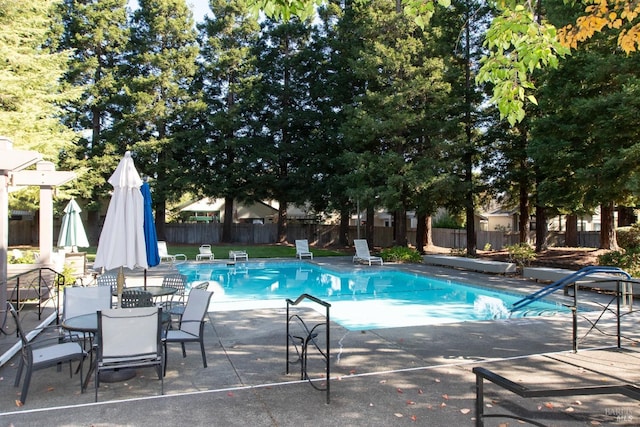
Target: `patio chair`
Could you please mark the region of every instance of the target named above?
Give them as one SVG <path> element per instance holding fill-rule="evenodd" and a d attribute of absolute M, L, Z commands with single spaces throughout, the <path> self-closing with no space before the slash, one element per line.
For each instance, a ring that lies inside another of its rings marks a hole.
<path fill-rule="evenodd" d="M 111 288 L 112 295 L 116 294 L 117 290 L 117 275 L 114 273 L 105 273 L 96 277 L 96 281 L 98 286 L 110 286 Z"/>
<path fill-rule="evenodd" d="M 243 260 L 248 261 L 248 255 L 246 251 L 242 250 L 230 250 L 229 253 L 229 259 L 231 259 L 234 261 L 245 259 Z"/>
<path fill-rule="evenodd" d="M 186 306 L 180 321 L 178 329 L 167 329 L 164 341 L 165 351 L 165 359 L 164 368 L 166 376 L 167 354 L 167 344 L 174 343 L 181 343 L 183 357 L 186 357 L 186 352 L 185 343 L 190 342 L 199 342 L 203 361 L 203 367 L 207 367 L 206 355 L 204 345 L 204 330 L 205 318 L 213 292 L 193 288 L 189 294 Z"/>
<path fill-rule="evenodd" d="M 374 263 L 378 263 L 383 266 L 383 261 L 381 257 L 371 255 L 369 249 L 367 241 L 364 239 L 355 239 L 354 242 L 356 253 L 353 258 L 353 262 L 365 262 L 371 265 Z"/>
<path fill-rule="evenodd" d="M 313 254 L 310 252 L 309 247 L 308 240 L 304 239 L 305 240 L 295 240 L 296 252 L 296 257 L 301 259 L 305 257 L 310 257 L 308 258 L 313 259 Z"/>
<path fill-rule="evenodd" d="M 161 314 L 162 310 L 160 307 L 143 307 L 139 308 L 127 308 L 102 310 L 98 312 L 98 325 L 95 368 L 95 399 L 97 403 L 100 376 L 100 372 L 118 369 L 150 367 L 154 367 L 161 383 L 161 394 L 164 394 L 163 371 Z"/>
<path fill-rule="evenodd" d="M 199 254 L 196 255 L 196 261 L 207 260 L 214 260 L 214 255 L 211 248 L 211 245 L 205 244 L 204 244 L 199 247 Z"/>
<path fill-rule="evenodd" d="M 176 305 L 171 307 L 171 311 L 170 312 L 171 316 L 176 316 L 181 318 L 184 313 L 185 307 L 184 303 L 180 305 Z M 192 287 L 191 290 L 196 289 L 204 290 L 208 290 L 209 282 L 205 281 L 204 281 Z"/>
<path fill-rule="evenodd" d="M 129 308 L 150 307 L 154 307 L 155 303 L 154 305 L 152 294 L 148 291 L 132 289 L 124 289 L 122 295 L 121 304 L 121 308 Z"/>
<path fill-rule="evenodd" d="M 55 333 L 51 338 L 40 339 L 36 342 L 29 342 L 22 328 L 19 317 L 12 304 L 7 302 L 7 309 L 11 314 L 15 321 L 22 346 L 19 364 L 15 379 L 14 386 L 18 388 L 23 370 L 26 369 L 20 399 L 21 404 L 25 404 L 33 371 L 57 365 L 64 362 L 69 362 L 70 370 L 70 377 L 73 373 L 71 363 L 74 361 L 79 361 L 80 384 L 82 393 L 83 379 L 83 372 L 82 367 L 84 359 L 87 354 L 78 342 L 59 342 L 59 334 Z M 46 328 L 42 328 L 40 334 L 46 334 Z M 57 325 L 53 325 L 54 330 L 57 330 Z"/>
<path fill-rule="evenodd" d="M 173 263 L 177 261 L 179 257 L 181 261 L 187 261 L 187 256 L 181 253 L 175 254 L 169 254 L 168 252 L 167 245 L 165 241 L 158 241 L 157 244 L 159 256 L 161 262 L 166 261 Z"/>
<path fill-rule="evenodd" d="M 173 308 L 184 307 L 184 300 L 186 293 L 186 287 L 188 280 L 187 276 L 182 274 L 170 274 L 163 277 L 162 287 L 174 288 L 178 290 L 173 294 L 169 300 L 162 303 L 163 307 L 163 310 L 167 311 L 174 315 Z"/>
<path fill-rule="evenodd" d="M 87 314 L 95 314 L 98 310 L 109 309 L 112 305 L 112 292 L 110 287 L 104 286 L 93 286 L 89 287 L 64 287 L 63 313 L 62 318 L 63 322 L 67 319 Z M 68 339 L 76 341 L 82 339 L 84 343 L 87 338 L 92 339 L 92 336 L 87 336 L 86 332 L 82 337 L 76 333 L 69 332 Z"/>

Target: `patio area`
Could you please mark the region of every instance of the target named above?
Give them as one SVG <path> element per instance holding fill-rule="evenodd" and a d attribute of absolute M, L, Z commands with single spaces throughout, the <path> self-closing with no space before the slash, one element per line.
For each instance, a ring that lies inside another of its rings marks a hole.
<path fill-rule="evenodd" d="M 81 394 L 77 375 L 69 379 L 68 366 L 57 372 L 55 368 L 34 372 L 26 406 L 16 406 L 20 389 L 13 386 L 17 366 L 15 357 L 0 369 L 0 424 L 5 425 L 56 425 L 75 426 L 126 425 L 145 426 L 172 425 L 279 426 L 312 425 L 383 426 L 407 424 L 435 426 L 475 426 L 475 366 L 485 367 L 523 385 L 547 388 L 622 383 L 640 383 L 640 354 L 635 347 L 640 337 L 635 313 L 622 317 L 623 350 L 616 349 L 615 316 L 606 312 L 598 322 L 600 331 L 593 331 L 580 341 L 578 353 L 572 353 L 572 323 L 569 315 L 363 331 L 349 331 L 332 322 L 330 401 L 327 405 L 324 392 L 315 390 L 307 381 L 300 381 L 300 365 L 292 365 L 286 375 L 286 303 L 279 309 L 220 311 L 209 311 L 205 342 L 209 368 L 203 368 L 198 345 L 187 345 L 187 357 L 183 359 L 179 345 L 170 345 L 163 397 L 153 369 L 141 369 L 133 379 L 118 383 L 101 383 L 98 404 L 94 403 L 93 378 L 86 392 Z M 523 399 L 490 383 L 485 383 L 485 413 L 513 413 L 533 418 L 546 425 L 561 426 L 602 425 L 637 425 L 640 409 L 638 401 L 615 395 Z M 399 268 L 483 285 L 531 291 L 542 285 L 516 277 L 507 277 L 422 265 L 390 266 L 360 266 L 356 268 Z M 340 268 L 353 268 L 350 257 L 317 259 L 312 262 Z M 162 276 L 173 269 L 167 264 L 149 270 L 148 285 L 160 284 Z M 578 337 L 582 337 L 601 313 L 593 312 L 588 319 L 580 319 Z M 142 272 L 127 272 L 127 286 L 142 285 Z M 516 420 L 490 419 L 484 425 L 515 425 Z M 15 336 L 0 335 L 0 349 L 3 353 Z M 305 319 L 322 318 L 314 310 L 299 309 Z M 611 297 L 589 294 L 590 300 L 601 303 Z M 24 322 L 37 323 L 26 315 Z"/>

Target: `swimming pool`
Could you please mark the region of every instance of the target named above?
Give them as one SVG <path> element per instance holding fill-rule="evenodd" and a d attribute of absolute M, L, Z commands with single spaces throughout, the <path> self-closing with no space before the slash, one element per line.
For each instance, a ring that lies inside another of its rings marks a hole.
<path fill-rule="evenodd" d="M 543 301 L 538 301 L 528 306 L 527 310 L 511 313 L 508 308 L 524 295 L 501 292 L 479 286 L 463 284 L 390 269 L 355 270 L 351 272 L 338 272 L 310 263 L 298 262 L 251 262 L 228 265 L 221 263 L 184 263 L 177 266 L 179 272 L 187 276 L 190 284 L 208 280 L 213 291 L 212 310 L 233 310 L 263 308 L 285 308 L 287 297 L 294 300 L 304 292 L 331 303 L 330 315 L 332 320 L 350 330 L 361 330 L 501 319 L 516 317 L 551 315 L 569 311 L 561 305 Z"/>

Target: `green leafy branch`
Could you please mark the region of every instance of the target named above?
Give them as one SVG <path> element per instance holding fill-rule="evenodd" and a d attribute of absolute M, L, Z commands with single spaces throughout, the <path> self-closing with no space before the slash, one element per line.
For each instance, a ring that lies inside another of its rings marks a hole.
<path fill-rule="evenodd" d="M 524 108 L 526 100 L 537 105 L 537 101 L 533 93 L 535 86 L 532 80 L 532 75 L 536 69 L 549 67 L 556 68 L 560 57 L 567 55 L 570 51 L 558 41 L 556 28 L 552 25 L 536 22 L 534 14 L 525 10 L 524 5 L 519 5 L 512 9 L 505 9 L 501 15 L 495 18 L 486 34 L 485 46 L 489 49 L 489 54 L 481 60 L 482 65 L 476 78 L 477 83 L 490 83 L 494 86 L 491 102 L 497 105 L 502 119 L 506 118 L 512 126 L 526 117 Z"/>

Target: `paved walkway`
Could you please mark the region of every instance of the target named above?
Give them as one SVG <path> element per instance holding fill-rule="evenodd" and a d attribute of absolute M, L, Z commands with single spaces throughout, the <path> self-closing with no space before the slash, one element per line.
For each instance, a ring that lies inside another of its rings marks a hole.
<path fill-rule="evenodd" d="M 635 313 L 625 316 L 622 323 L 623 349 L 616 349 L 616 321 L 611 313 L 593 313 L 579 322 L 578 335 L 582 338 L 599 316 L 598 329 L 581 339 L 578 353 L 572 353 L 572 324 L 570 316 L 561 315 L 545 318 L 529 318 L 351 332 L 336 324 L 331 324 L 331 358 L 330 403 L 326 404 L 326 395 L 299 378 L 299 365 L 292 366 L 290 375 L 285 374 L 285 308 L 216 312 L 215 305 L 209 315 L 205 341 L 209 368 L 203 368 L 198 345 L 187 346 L 187 358 L 182 358 L 179 345 L 170 347 L 164 397 L 160 395 L 160 385 L 152 369 L 140 370 L 135 378 L 121 383 L 101 383 L 98 404 L 94 403 L 93 380 L 86 393 L 80 393 L 77 375 L 70 379 L 66 367 L 58 373 L 54 368 L 34 373 L 26 405 L 18 408 L 19 389 L 12 387 L 16 369 L 15 358 L 0 369 L 0 425 L 121 426 L 198 425 L 251 426 L 387 426 L 391 425 L 470 426 L 475 424 L 475 377 L 471 371 L 474 366 L 483 366 L 524 385 L 535 387 L 628 383 L 640 383 L 640 354 L 635 349 L 640 336 Z M 531 417 L 549 426 L 640 425 L 640 408 L 638 402 L 621 396 L 587 396 L 523 399 L 485 382 L 485 413 L 512 413 Z M 480 274 L 451 269 L 412 265 L 400 268 L 473 283 L 520 290 L 539 289 L 539 284 L 517 278 Z M 315 262 L 339 268 L 351 268 L 350 259 L 319 258 Z M 148 282 L 155 285 L 168 270 L 167 266 L 149 272 Z M 487 419 L 486 426 L 517 425 L 517 420 Z M 127 273 L 128 286 L 142 283 L 141 273 Z M 319 359 L 311 358 L 311 372 L 319 372 Z M 608 298 L 590 294 L 590 300 L 600 304 Z M 314 312 L 302 309 L 302 315 L 309 317 L 319 316 Z M 0 345 L 9 337 L 0 337 Z"/>

